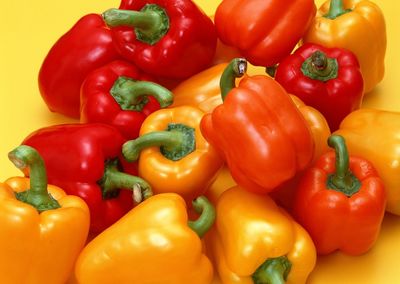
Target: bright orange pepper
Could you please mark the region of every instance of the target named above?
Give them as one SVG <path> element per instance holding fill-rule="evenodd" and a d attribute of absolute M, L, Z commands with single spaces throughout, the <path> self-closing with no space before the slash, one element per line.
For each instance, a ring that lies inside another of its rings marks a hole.
<path fill-rule="evenodd" d="M 0 184 L 0 249 L 1 253 L 0 260 L 0 283 L 46 283 L 63 284 L 68 280 L 78 255 L 84 246 L 88 235 L 90 218 L 89 210 L 85 202 L 78 197 L 66 194 L 61 188 L 51 185 L 47 185 L 47 178 L 43 160 L 33 148 L 26 146 L 20 146 L 10 153 L 10 158 L 16 166 L 24 170 L 29 170 L 31 179 L 23 177 L 13 177 Z"/>
<path fill-rule="evenodd" d="M 205 236 L 207 248 L 211 251 L 214 264 L 223 284 L 247 284 L 276 283 L 300 284 L 305 283 L 308 276 L 315 266 L 316 260 L 316 252 L 315 247 L 308 233 L 283 210 L 276 205 L 268 195 L 259 195 L 251 193 L 239 187 L 233 187 L 223 193 L 216 204 L 216 219 L 214 228 Z"/>
<path fill-rule="evenodd" d="M 213 278 L 213 269 L 210 261 L 202 251 L 203 245 L 200 238 L 207 232 L 214 222 L 215 218 L 215 208 L 203 197 L 199 197 L 193 202 L 193 206 L 200 215 L 196 221 L 189 221 L 184 200 L 178 194 L 170 193 L 163 193 L 151 197 L 138 205 L 118 221 L 91 241 L 82 252 L 76 264 L 75 273 L 80 284 L 105 284 L 116 283 L 120 284 L 143 283 L 182 284 L 210 284 Z"/>
<path fill-rule="evenodd" d="M 182 195 L 189 205 L 194 198 L 204 193 L 216 177 L 218 170 L 223 166 L 223 161 L 212 146 L 205 139 L 200 130 L 200 122 L 204 114 L 200 109 L 189 106 L 183 106 L 181 107 L 171 108 L 158 110 L 147 117 L 143 123 L 138 138 L 125 143 L 122 150 L 125 158 L 129 161 L 134 161 L 138 159 L 138 167 L 139 175 L 150 184 L 154 193 L 159 193 L 174 192 Z"/>

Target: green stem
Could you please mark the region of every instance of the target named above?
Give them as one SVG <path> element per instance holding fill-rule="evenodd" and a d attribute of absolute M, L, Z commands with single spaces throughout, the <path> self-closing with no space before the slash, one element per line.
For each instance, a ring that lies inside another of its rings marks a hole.
<path fill-rule="evenodd" d="M 346 196 L 350 197 L 354 194 L 357 193 L 361 185 L 360 181 L 352 174 L 349 168 L 349 156 L 345 141 L 343 137 L 339 135 L 331 135 L 328 139 L 328 145 L 335 149 L 336 159 L 336 172 L 328 177 L 327 184 L 328 188 L 344 193 Z"/>
<path fill-rule="evenodd" d="M 333 20 L 342 15 L 352 11 L 351 9 L 344 9 L 343 1 L 341 0 L 331 0 L 329 9 L 328 13 L 323 16 L 326 18 L 331 19 Z"/>
<path fill-rule="evenodd" d="M 227 95 L 232 89 L 236 87 L 235 81 L 236 79 L 241 77 L 246 73 L 247 67 L 247 63 L 246 59 L 242 58 L 234 58 L 228 65 L 225 69 L 221 77 L 220 81 L 220 85 L 222 100 L 226 100 L 225 99 Z"/>
<path fill-rule="evenodd" d="M 286 283 L 287 276 L 290 272 L 292 264 L 291 263 L 286 256 L 280 256 L 282 257 L 268 259 L 253 273 L 252 277 L 254 284 L 282 284 Z"/>
<path fill-rule="evenodd" d="M 310 78 L 315 80 L 326 81 L 337 78 L 338 74 L 338 63 L 336 59 L 327 57 L 326 54 L 318 50 L 316 51 L 309 57 L 304 61 L 301 67 L 301 70 L 304 75 Z"/>
<path fill-rule="evenodd" d="M 138 160 L 140 153 L 143 149 L 156 146 L 161 148 L 161 153 L 167 158 L 174 161 L 180 160 L 195 150 L 195 140 L 194 129 L 182 124 L 176 124 L 170 123 L 166 131 L 156 131 L 142 135 L 136 139 L 125 142 L 122 148 L 122 152 L 125 159 L 130 162 Z"/>
<path fill-rule="evenodd" d="M 128 10 L 122 10 L 113 8 L 104 12 L 102 16 L 107 25 L 111 27 L 127 26 L 135 28 L 136 38 L 141 41 L 151 45 L 157 43 L 168 32 L 170 25 L 168 16 L 165 10 L 156 4 L 147 4 L 140 11 Z"/>
<path fill-rule="evenodd" d="M 21 201 L 29 204 L 36 208 L 40 212 L 56 209 L 61 207 L 59 203 L 47 192 L 47 176 L 44 162 L 42 158 L 34 148 L 25 145 L 21 145 L 9 153 L 8 156 L 15 166 L 21 170 L 29 168 L 30 184 L 30 189 L 22 192 L 15 193 L 17 199 Z"/>
<path fill-rule="evenodd" d="M 151 187 L 147 182 L 139 177 L 133 176 L 120 171 L 118 167 L 119 165 L 118 159 L 111 160 L 107 161 L 106 160 L 104 173 L 102 179 L 98 182 L 102 189 L 103 198 L 108 199 L 116 197 L 119 193 L 119 190 L 123 188 L 124 189 L 132 190 L 134 194 L 134 198 L 137 203 L 143 199 L 147 199 L 153 195 Z M 140 190 L 140 196 L 138 196 L 138 187 Z"/>
<path fill-rule="evenodd" d="M 145 98 L 149 95 L 154 97 L 159 103 L 162 108 L 164 108 L 172 104 L 173 100 L 173 96 L 171 92 L 167 89 L 159 85 L 152 82 L 142 81 L 136 81 L 130 78 L 125 77 L 121 75 L 114 83 L 113 87 L 111 88 L 110 93 L 114 98 L 123 110 L 141 111 L 148 101 Z"/>
<path fill-rule="evenodd" d="M 215 208 L 208 199 L 204 196 L 200 196 L 192 202 L 194 210 L 200 215 L 198 219 L 194 221 L 188 221 L 188 225 L 192 230 L 196 232 L 199 237 L 201 238 L 207 233 L 214 223 L 216 216 Z"/>

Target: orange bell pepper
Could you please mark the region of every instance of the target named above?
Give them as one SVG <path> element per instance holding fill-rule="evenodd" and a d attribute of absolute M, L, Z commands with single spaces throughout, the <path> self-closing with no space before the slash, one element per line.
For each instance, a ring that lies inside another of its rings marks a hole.
<path fill-rule="evenodd" d="M 118 221 L 95 238 L 87 245 L 80 255 L 75 268 L 76 277 L 79 283 L 86 284 L 103 284 L 116 283 L 120 284 L 143 283 L 182 284 L 207 284 L 212 282 L 213 276 L 213 269 L 211 263 L 202 251 L 203 246 L 200 238 L 204 235 L 213 224 L 215 219 L 215 209 L 205 197 L 199 197 L 193 202 L 193 206 L 200 215 L 196 221 L 189 221 L 184 200 L 179 195 L 172 193 L 165 193 L 153 196 L 138 205 Z"/>
<path fill-rule="evenodd" d="M 204 114 L 200 109 L 188 106 L 157 110 L 146 118 L 141 127 L 139 138 L 127 142 L 123 145 L 122 150 L 125 159 L 129 161 L 135 161 L 139 158 L 138 165 L 139 175 L 150 184 L 154 193 L 159 193 L 174 192 L 182 195 L 189 204 L 195 197 L 204 193 L 215 178 L 218 171 L 223 166 L 223 161 L 213 147 L 205 140 L 200 130 L 200 122 Z"/>
<path fill-rule="evenodd" d="M 400 169 L 399 165 L 400 157 L 400 138 L 399 134 L 400 126 L 400 112 L 388 111 L 373 109 L 362 108 L 349 114 L 342 122 L 339 129 L 333 134 L 341 135 L 346 139 L 346 143 L 350 153 L 363 157 L 373 163 L 384 183 L 387 195 L 387 202 L 386 211 L 396 215 L 400 216 Z"/>
<path fill-rule="evenodd" d="M 350 155 L 343 137 L 338 135 L 332 135 L 329 139 L 329 145 L 336 151 L 330 151 L 321 156 L 313 168 L 308 169 L 301 179 L 296 190 L 293 213 L 296 219 L 309 233 L 314 242 L 318 254 L 325 255 L 337 250 L 352 255 L 361 255 L 370 250 L 378 238 L 385 211 L 386 201 L 386 194 L 383 182 L 371 162 L 363 158 Z"/>
<path fill-rule="evenodd" d="M 201 72 L 180 83 L 172 92 L 174 95 L 174 100 L 170 108 L 181 106 L 191 106 L 196 107 L 206 113 L 210 113 L 214 108 L 222 103 L 221 93 L 219 83 L 222 74 L 228 64 L 226 63 L 220 63 Z"/>
<path fill-rule="evenodd" d="M 362 74 L 364 81 L 364 91 L 369 92 L 383 79 L 384 73 L 384 63 L 387 41 L 384 15 L 378 5 L 368 0 L 327 0 L 319 9 L 313 22 L 303 38 L 303 42 L 307 42 L 316 43 L 328 47 L 337 47 L 344 48 L 353 52 L 357 57 L 360 64 Z"/>
<path fill-rule="evenodd" d="M 43 160 L 36 150 L 28 146 L 19 146 L 9 154 L 10 160 L 20 169 L 30 171 L 30 179 L 23 177 L 13 177 L 0 184 L 0 249 L 1 253 L 0 260 L 0 283 L 48 283 L 61 284 L 66 283 L 73 269 L 74 264 L 87 239 L 90 221 L 89 209 L 84 201 L 78 197 L 66 194 L 61 188 L 51 185 L 47 185 L 47 178 Z"/>
<path fill-rule="evenodd" d="M 263 283 L 278 284 L 285 283 L 298 284 L 305 283 L 308 276 L 315 266 L 316 260 L 316 251 L 313 243 L 308 233 L 283 210 L 276 205 L 268 195 L 261 196 L 247 191 L 239 187 L 233 187 L 223 193 L 216 204 L 216 219 L 214 228 L 205 236 L 206 244 L 212 253 L 212 259 L 223 284 L 259 284 Z"/>
<path fill-rule="evenodd" d="M 275 81 L 270 77 L 261 75 L 249 77 L 242 79 L 236 88 L 235 78 L 243 75 L 246 71 L 247 62 L 243 59 L 235 59 L 226 68 L 221 78 L 221 95 L 224 102 L 213 110 L 212 114 L 206 114 L 201 121 L 201 130 L 206 139 L 215 147 L 224 158 L 236 182 L 250 191 L 263 194 L 273 191 L 277 186 L 290 179 L 298 172 L 307 167 L 313 158 L 314 144 L 312 135 L 306 121 L 285 90 Z M 268 172 L 268 174 L 259 174 L 263 172 Z"/>

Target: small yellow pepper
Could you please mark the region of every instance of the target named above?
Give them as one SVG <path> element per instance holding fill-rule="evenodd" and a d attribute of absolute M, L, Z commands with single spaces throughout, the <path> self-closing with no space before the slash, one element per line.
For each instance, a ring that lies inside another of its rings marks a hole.
<path fill-rule="evenodd" d="M 151 185 L 154 194 L 170 192 L 178 193 L 190 204 L 193 199 L 204 193 L 214 180 L 219 170 L 223 165 L 223 160 L 209 143 L 205 140 L 200 130 L 200 122 L 204 114 L 204 112 L 197 108 L 189 106 L 184 106 L 159 110 L 148 116 L 142 124 L 139 137 L 124 144 L 122 149 L 124 157 L 129 161 L 134 161 L 139 159 L 138 166 L 139 175 Z"/>
<path fill-rule="evenodd" d="M 87 239 L 89 228 L 89 210 L 85 202 L 78 197 L 66 194 L 61 188 L 47 184 L 47 178 L 43 160 L 33 148 L 26 146 L 19 146 L 8 155 L 14 164 L 22 170 L 29 170 L 31 178 L 19 177 L 13 177 L 0 184 L 0 249 L 1 253 L 0 260 L 0 283 L 44 283 L 61 284 L 66 283 L 73 269 L 74 264 Z"/>
<path fill-rule="evenodd" d="M 206 198 L 201 196 L 193 202 L 194 209 L 201 215 L 196 221 L 189 221 L 184 200 L 179 195 L 172 193 L 165 193 L 153 196 L 138 205 L 113 225 L 104 231 L 90 242 L 81 253 L 75 267 L 76 278 L 80 284 L 130 284 L 134 283 L 147 284 L 207 284 L 212 282 L 213 276 L 213 269 L 211 263 L 202 251 L 203 247 L 200 237 L 204 235 L 215 221 L 215 209 Z"/>
<path fill-rule="evenodd" d="M 305 283 L 308 276 L 315 266 L 316 260 L 316 251 L 313 243 L 307 232 L 299 225 L 282 209 L 278 207 L 268 195 L 259 195 L 251 193 L 239 187 L 233 187 L 223 193 L 218 200 L 216 206 L 216 212 L 217 216 L 215 226 L 206 237 L 206 244 L 211 248 L 214 265 L 223 284 L 259 284 L 263 283 L 276 284 L 288 283 L 295 284 Z"/>
<path fill-rule="evenodd" d="M 369 92 L 383 79 L 384 73 L 384 61 L 387 42 L 385 20 L 381 9 L 373 2 L 366 0 L 328 0 L 319 9 L 313 22 L 303 38 L 303 42 L 310 42 L 320 44 L 327 47 L 338 47 L 347 49 L 353 52 L 357 57 L 359 61 L 364 81 L 364 92 Z"/>
<path fill-rule="evenodd" d="M 360 156 L 370 161 L 374 165 L 378 172 L 384 183 L 387 195 L 387 203 L 386 210 L 396 215 L 400 215 L 400 112 L 395 112 L 364 108 L 350 113 L 342 122 L 339 129 L 333 133 L 345 137 L 347 148 L 352 155 Z"/>

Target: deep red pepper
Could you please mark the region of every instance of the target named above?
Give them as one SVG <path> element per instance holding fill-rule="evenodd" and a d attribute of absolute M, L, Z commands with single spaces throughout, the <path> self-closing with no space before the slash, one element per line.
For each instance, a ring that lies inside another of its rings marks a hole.
<path fill-rule="evenodd" d="M 81 122 L 97 122 L 109 124 L 115 127 L 124 135 L 126 139 L 134 139 L 138 137 L 140 128 L 142 123 L 147 116 L 161 107 L 167 107 L 172 103 L 173 97 L 172 93 L 165 88 L 157 84 L 150 82 L 151 78 L 143 73 L 133 65 L 124 61 L 118 60 L 110 63 L 91 72 L 84 81 L 81 88 Z"/>
<path fill-rule="evenodd" d="M 101 16 L 97 14 L 88 14 L 83 17 L 66 33 L 54 44 L 43 61 L 39 74 L 39 87 L 41 95 L 48 107 L 51 111 L 60 113 L 73 118 L 79 118 L 80 96 L 80 88 L 83 81 L 89 72 L 113 60 L 120 58 L 114 47 L 110 30 L 105 24 Z"/>
<path fill-rule="evenodd" d="M 85 200 L 90 210 L 91 218 L 91 232 L 98 233 L 109 227 L 133 207 L 132 191 L 122 189 L 132 189 L 137 185 L 139 185 L 144 197 L 151 195 L 151 188 L 143 179 L 120 172 L 119 158 L 121 157 L 121 148 L 125 140 L 118 130 L 109 125 L 93 123 L 94 124 L 72 124 L 56 125 L 38 129 L 25 138 L 22 144 L 28 145 L 36 149 L 44 160 L 47 170 L 48 182 L 63 188 L 68 194 L 78 196 Z"/>
<path fill-rule="evenodd" d="M 217 37 L 214 25 L 211 19 L 191 0 L 122 0 L 119 9 L 110 9 L 103 13 L 103 17 L 112 30 L 117 49 L 124 58 L 134 63 L 141 69 L 152 75 L 173 79 L 183 79 L 191 76 L 211 65 L 216 48 Z"/>
<path fill-rule="evenodd" d="M 341 121 L 352 111 L 358 109 L 361 105 L 363 97 L 363 79 L 357 57 L 351 52 L 347 50 L 339 48 L 327 48 L 316 44 L 306 43 L 281 62 L 276 70 L 275 79 L 285 88 L 287 92 L 295 95 L 301 99 L 304 103 L 317 109 L 324 115 L 332 131 L 337 130 Z"/>

